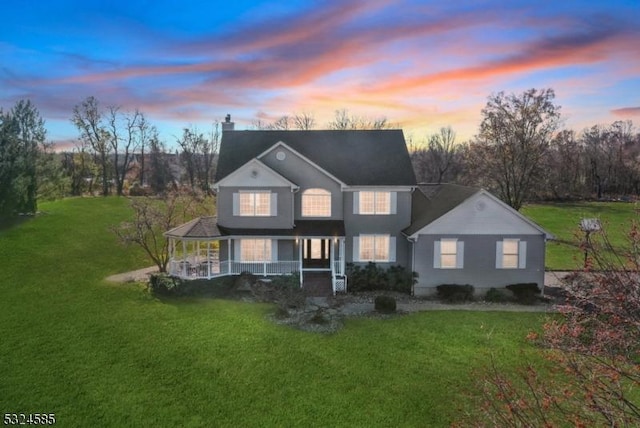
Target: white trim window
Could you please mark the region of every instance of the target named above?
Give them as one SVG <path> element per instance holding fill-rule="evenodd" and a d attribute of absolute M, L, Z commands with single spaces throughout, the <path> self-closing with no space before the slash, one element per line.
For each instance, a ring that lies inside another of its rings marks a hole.
<path fill-rule="evenodd" d="M 526 256 L 527 242 L 519 239 L 505 239 L 496 242 L 496 269 L 522 269 L 526 268 Z"/>
<path fill-rule="evenodd" d="M 390 235 L 374 234 L 369 235 L 360 235 L 354 238 L 354 261 L 367 262 L 395 262 L 396 238 Z"/>
<path fill-rule="evenodd" d="M 354 192 L 354 214 L 367 215 L 385 215 L 396 214 L 397 198 L 397 192 L 383 191 L 360 191 L 358 192 Z"/>
<path fill-rule="evenodd" d="M 277 194 L 268 191 L 242 191 L 233 194 L 233 214 L 237 216 L 258 217 L 276 216 Z"/>
<path fill-rule="evenodd" d="M 434 241 L 434 268 L 439 269 L 460 269 L 464 267 L 464 242 L 453 238 L 447 238 Z"/>
<path fill-rule="evenodd" d="M 325 189 L 317 188 L 306 189 L 302 194 L 302 217 L 331 217 L 331 193 Z"/>
<path fill-rule="evenodd" d="M 272 254 L 273 256 L 272 247 L 273 247 L 271 239 L 241 239 L 239 242 L 239 257 L 241 262 L 268 262 L 272 261 Z"/>

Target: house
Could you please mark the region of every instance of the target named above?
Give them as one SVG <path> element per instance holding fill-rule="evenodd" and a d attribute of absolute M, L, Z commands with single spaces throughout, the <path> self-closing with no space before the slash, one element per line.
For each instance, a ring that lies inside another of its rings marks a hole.
<path fill-rule="evenodd" d="M 414 289 L 414 295 L 427 295 L 434 292 L 435 287 L 442 284 L 472 284 L 477 292 L 482 293 L 493 287 L 498 288 L 517 283 L 536 283 L 541 289 L 544 284 L 545 244 L 552 236 L 530 220 L 485 190 L 451 184 L 419 185 L 413 194 L 412 223 L 403 232 L 412 245 L 413 258 L 411 265 L 420 278 Z"/>
<path fill-rule="evenodd" d="M 250 272 L 262 276 L 300 272 L 301 285 L 324 282 L 332 293 L 347 290 L 346 264 L 374 262 L 383 267 L 401 265 L 420 274 L 414 292 L 418 295 L 430 294 L 441 283 L 469 283 L 481 286 L 499 286 L 517 282 L 536 282 L 543 285 L 545 231 L 483 190 L 451 185 L 421 186 L 416 181 L 402 130 L 234 131 L 228 119 L 223 128 L 215 188 L 217 192 L 217 217 L 199 218 L 164 233 L 170 243 L 169 273 L 186 278 L 206 278 Z"/>

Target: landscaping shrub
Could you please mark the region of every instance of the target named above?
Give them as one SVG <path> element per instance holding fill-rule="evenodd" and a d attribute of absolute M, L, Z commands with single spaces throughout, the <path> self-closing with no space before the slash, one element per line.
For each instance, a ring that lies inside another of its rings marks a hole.
<path fill-rule="evenodd" d="M 299 274 L 291 274 L 287 275 L 275 276 L 268 280 L 264 280 L 256 281 L 251 287 L 251 291 L 255 298 L 260 301 L 272 303 L 276 303 L 279 307 L 286 310 L 289 308 L 298 309 L 304 307 L 306 301 L 306 297 L 303 290 L 300 286 L 300 282 Z"/>
<path fill-rule="evenodd" d="M 538 299 L 538 295 L 541 291 L 536 283 L 518 283 L 505 286 L 507 289 L 513 292 L 515 299 L 517 303 L 527 305 L 531 305 L 536 303 Z"/>
<path fill-rule="evenodd" d="M 468 301 L 473 301 L 474 287 L 471 285 L 447 284 L 443 284 L 436 287 L 437 291 L 437 295 L 440 299 L 450 303 L 454 303 Z"/>
<path fill-rule="evenodd" d="M 234 284 L 233 278 L 229 277 L 224 277 L 212 279 L 185 280 L 162 273 L 151 274 L 148 285 L 148 289 L 152 294 L 160 296 L 186 296 L 199 296 L 220 297 L 227 296 L 233 288 Z"/>
<path fill-rule="evenodd" d="M 488 302 L 499 303 L 500 303 L 504 302 L 508 300 L 508 296 L 503 292 L 502 291 L 495 288 L 490 288 L 485 295 L 484 300 Z"/>
<path fill-rule="evenodd" d="M 347 263 L 348 290 L 353 292 L 386 290 L 402 292 L 407 294 L 411 292 L 413 284 L 415 284 L 417 276 L 416 272 L 409 272 L 404 267 L 397 265 L 385 269 L 370 261 L 365 267 L 351 263 Z"/>
<path fill-rule="evenodd" d="M 386 313 L 391 313 L 396 311 L 396 299 L 390 296 L 380 295 L 375 298 L 374 305 L 376 311 Z"/>
<path fill-rule="evenodd" d="M 327 324 L 329 321 L 325 315 L 323 310 L 319 308 L 309 320 L 309 323 L 321 325 Z"/>
<path fill-rule="evenodd" d="M 179 278 L 173 277 L 165 273 L 155 273 L 150 276 L 148 285 L 148 289 L 152 294 L 165 296 L 170 295 L 175 295 L 180 286 L 183 281 Z"/>
<path fill-rule="evenodd" d="M 244 271 L 246 272 L 241 272 L 239 276 L 235 277 L 234 282 L 234 287 L 238 290 L 251 290 L 256 283 L 258 279 L 254 274 Z"/>
<path fill-rule="evenodd" d="M 410 294 L 413 286 L 417 281 L 418 275 L 416 272 L 412 272 L 399 265 L 395 266 L 392 266 L 387 269 L 387 278 L 388 290 L 401 292 L 403 293 Z"/>

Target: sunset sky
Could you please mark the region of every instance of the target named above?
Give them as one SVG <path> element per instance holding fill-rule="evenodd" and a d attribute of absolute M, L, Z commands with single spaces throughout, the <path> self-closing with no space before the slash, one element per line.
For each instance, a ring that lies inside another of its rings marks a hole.
<path fill-rule="evenodd" d="M 384 116 L 405 130 L 405 134 L 418 141 L 443 126 L 452 125 L 460 142 L 476 134 L 481 111 L 489 94 L 500 91 L 519 93 L 529 88 L 554 88 L 567 128 L 579 131 L 588 126 L 631 118 L 640 127 L 640 0 L 576 1 L 322 1 L 138 1 L 4 1 L 0 31 L 0 107 L 9 108 L 20 98 L 31 98 L 46 121 L 49 139 L 67 148 L 79 135 L 70 122 L 73 106 L 92 94 L 103 106 L 114 105 L 143 111 L 167 143 L 173 144 L 183 127 L 194 125 L 204 132 L 230 112 L 237 129 L 250 129 L 255 119 L 268 122 L 288 113 L 311 112 L 323 129 L 337 109 L 347 109 L 354 115 L 375 117 Z"/>

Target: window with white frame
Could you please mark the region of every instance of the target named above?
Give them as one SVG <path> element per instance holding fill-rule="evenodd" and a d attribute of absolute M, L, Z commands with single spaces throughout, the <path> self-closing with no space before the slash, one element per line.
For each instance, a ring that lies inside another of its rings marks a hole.
<path fill-rule="evenodd" d="M 434 241 L 434 268 L 443 269 L 450 269 L 463 268 L 464 262 L 464 242 L 457 239 L 450 238 L 446 239 L 442 239 Z"/>
<path fill-rule="evenodd" d="M 385 262 L 395 261 L 395 238 L 388 235 L 362 235 L 354 238 L 356 254 L 358 261 Z"/>
<path fill-rule="evenodd" d="M 326 190 L 318 188 L 312 188 L 304 191 L 302 195 L 302 217 L 331 217 L 331 193 Z"/>
<path fill-rule="evenodd" d="M 272 211 L 271 203 L 272 195 L 270 191 L 253 191 L 249 192 L 240 192 L 238 195 L 238 215 L 243 216 L 268 216 L 272 215 L 271 211 Z"/>
<path fill-rule="evenodd" d="M 240 262 L 267 262 L 272 260 L 272 241 L 269 239 L 242 239 L 240 242 Z"/>
<path fill-rule="evenodd" d="M 359 207 L 358 212 L 359 214 L 382 215 L 387 215 L 392 213 L 391 192 L 385 191 L 363 191 L 359 192 Z"/>
<path fill-rule="evenodd" d="M 526 267 L 526 241 L 518 239 L 504 239 L 496 243 L 496 268 L 503 269 L 521 269 Z"/>

